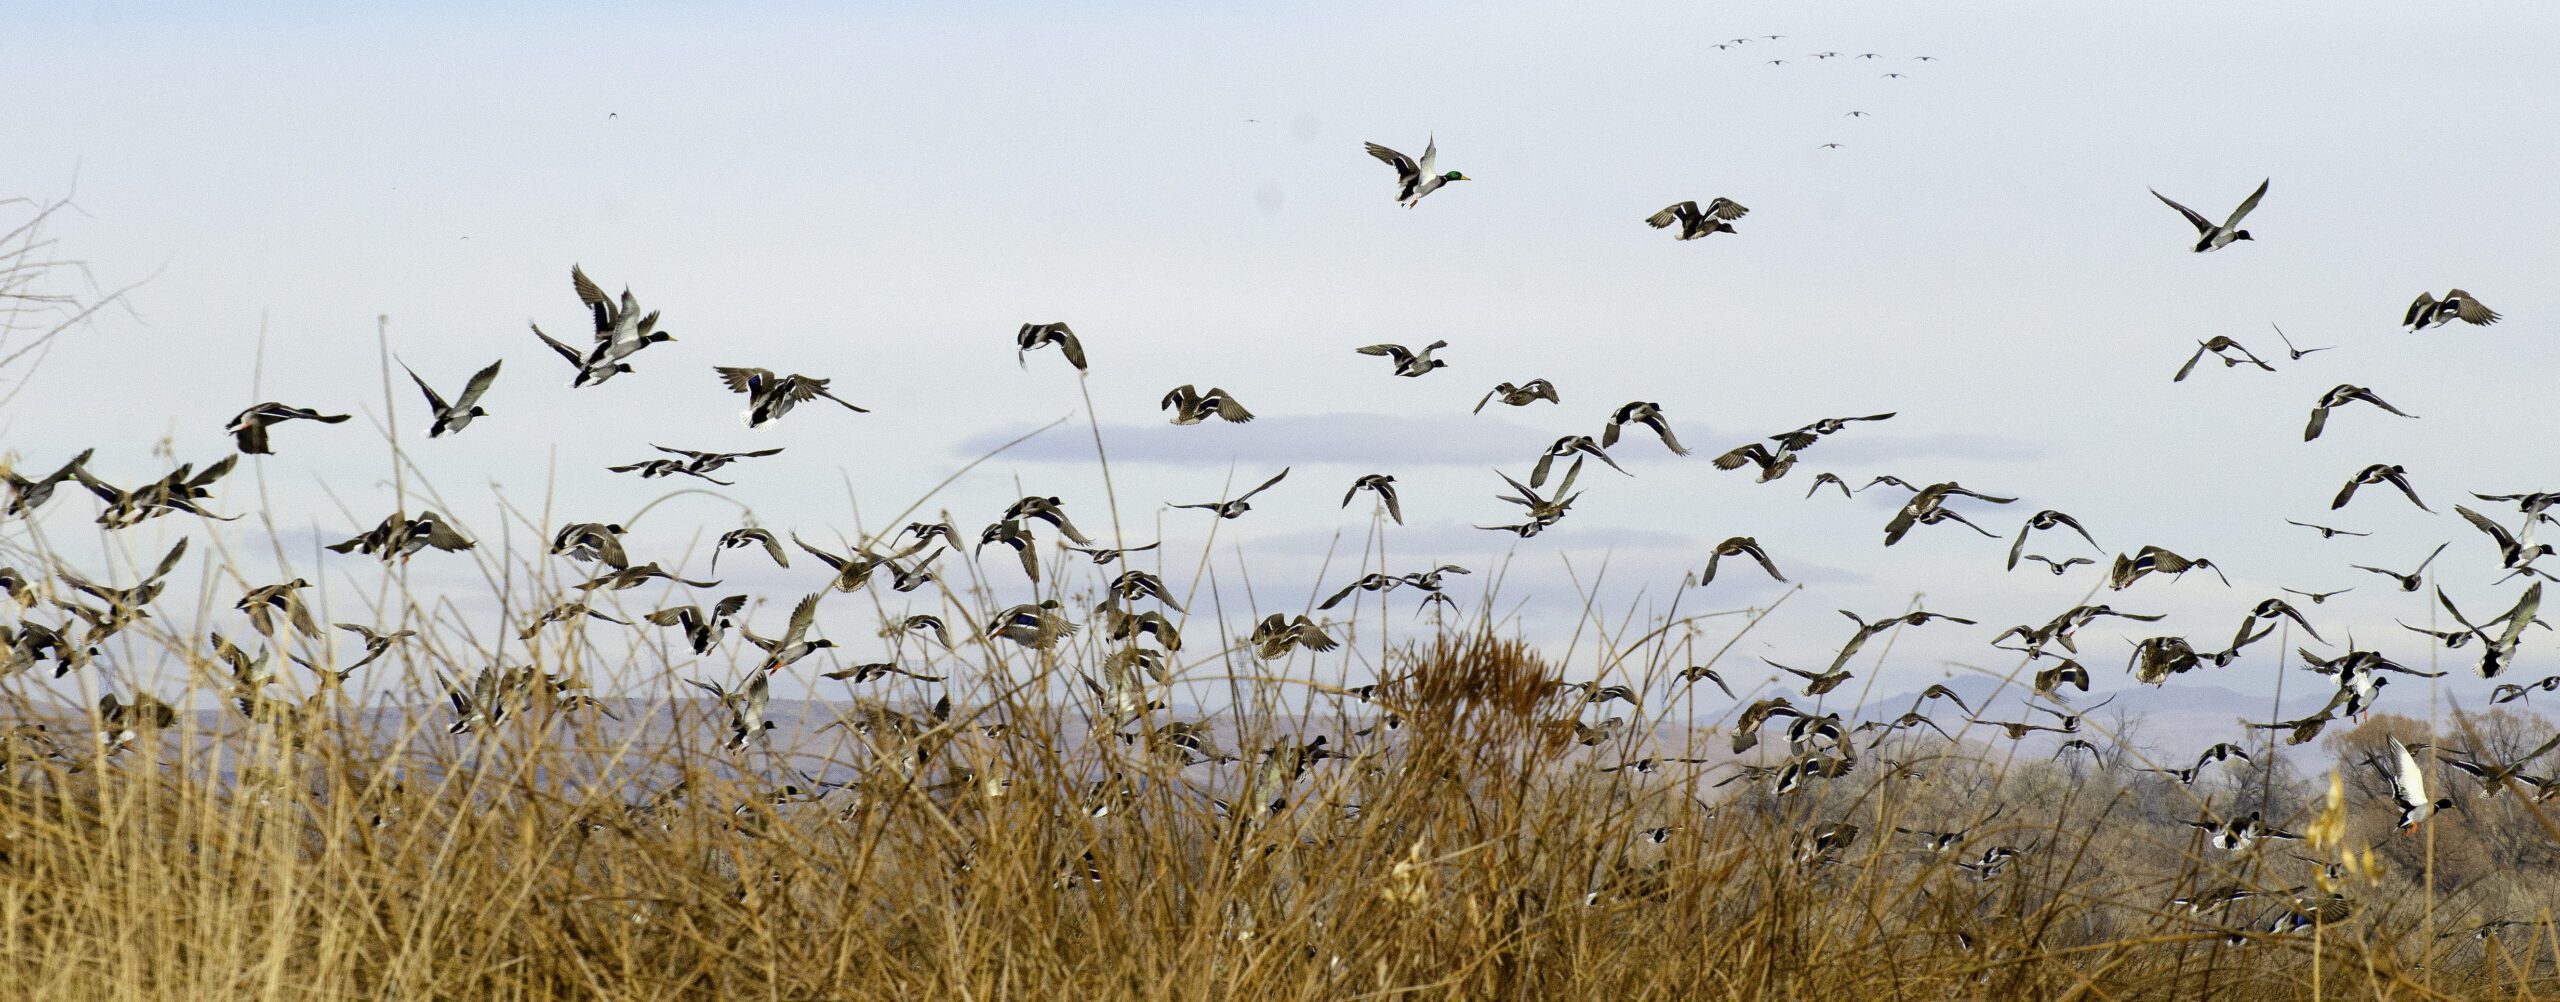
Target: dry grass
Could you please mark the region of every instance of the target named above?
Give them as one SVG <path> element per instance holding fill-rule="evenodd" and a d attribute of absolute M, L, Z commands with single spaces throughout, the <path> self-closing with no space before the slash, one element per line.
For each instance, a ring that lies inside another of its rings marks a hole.
<path fill-rule="evenodd" d="M 1186 767 L 1160 734 L 1082 742 L 1091 708 L 1035 685 L 962 692 L 951 721 L 880 705 L 811 771 L 842 787 L 778 792 L 758 775 L 791 775 L 759 750 L 724 751 L 703 706 L 660 743 L 537 699 L 491 735 L 450 738 L 418 713 L 410 730 L 311 722 L 197 729 L 193 715 L 109 758 L 82 721 L 56 721 L 63 757 L 16 761 L 0 794 L 0 981 L 25 998 L 1365 997 L 1516 998 L 2234 998 L 2340 996 L 2532 998 L 2553 993 L 2551 926 L 2516 928 L 2523 941 L 2436 937 L 2519 903 L 2441 889 L 2431 902 L 2405 866 L 2338 882 L 2354 913 L 2289 936 L 2246 929 L 2264 904 L 2194 913 L 2167 898 L 2224 877 L 2271 890 L 2312 882 L 2312 867 L 2271 851 L 2228 862 L 2159 819 L 2189 809 L 2173 794 L 2108 771 L 1974 761 L 1957 745 L 1890 767 L 1880 761 L 1782 798 L 1753 783 L 1728 800 L 1693 800 L 1695 770 L 1593 772 L 1616 755 L 1572 743 L 1573 703 L 1542 696 L 1548 669 L 1525 647 L 1479 633 L 1403 653 L 1412 674 L 1377 697 L 1403 714 L 1391 737 L 1363 741 L 1290 713 L 1243 723 L 1291 732 L 1232 767 Z M 1989 881 L 1877 833 L 1959 825 L 2002 808 L 1961 853 L 2003 843 L 2029 849 Z M 1826 863 L 1801 861 L 1806 832 L 1842 820 L 1866 833 Z M 1298 732 L 1327 729 L 1344 753 L 1295 769 Z M 2532 871 L 2547 918 L 2548 854 Z"/>

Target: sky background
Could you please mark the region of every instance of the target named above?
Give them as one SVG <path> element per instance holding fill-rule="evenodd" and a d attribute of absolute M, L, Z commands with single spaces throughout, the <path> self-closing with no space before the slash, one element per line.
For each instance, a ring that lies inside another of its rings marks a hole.
<path fill-rule="evenodd" d="M 1507 561 L 1502 607 L 1522 633 L 1562 654 L 1594 579 L 1599 609 L 1644 620 L 1726 535 L 1755 535 L 1805 588 L 1734 652 L 1820 665 L 1849 632 L 1835 608 L 1890 615 L 1913 600 L 1985 624 L 1906 635 L 1876 690 L 1916 689 L 1954 660 L 2008 669 L 1989 632 L 2067 609 L 2095 578 L 2000 571 L 2006 545 L 1946 524 L 1879 546 L 1896 495 L 1804 497 L 1815 471 L 1961 483 L 2020 502 L 1961 508 L 2003 533 L 2042 506 L 2078 515 L 2107 550 L 2048 535 L 2029 551 L 2099 558 L 2154 543 L 2228 568 L 2103 597 L 2212 648 L 2278 587 L 2359 590 L 2316 609 L 2322 628 L 2421 661 L 2427 602 L 2349 564 L 2407 567 L 2451 539 L 2437 571 L 2466 610 L 2508 606 L 2487 541 L 2450 513 L 2463 494 L 2560 488 L 2539 410 L 2560 364 L 2545 318 L 2559 314 L 2560 95 L 2547 78 L 2560 10 L 2547 4 L 2305 5 L 2150 4 L 2115 12 L 2034 4 L 1628 4 L 1569 17 L 1506 4 L 1130 5 L 452 5 L 405 13 L 323 4 L 42 6 L 12 12 L 0 85 L 20 97 L 0 145 L 0 196 L 77 197 L 51 233 L 108 288 L 147 278 L 127 304 L 56 345 L 0 419 L 0 448 L 44 469 L 93 444 L 100 476 L 135 484 L 166 471 L 153 443 L 202 464 L 228 451 L 224 421 L 261 398 L 359 414 L 348 425 L 280 427 L 278 451 L 232 479 L 219 510 L 252 510 L 260 478 L 295 568 L 343 597 L 372 588 L 379 565 L 309 551 L 370 526 L 393 508 L 376 316 L 397 356 L 448 393 L 489 359 L 508 360 L 480 425 L 434 442 L 405 376 L 390 391 L 412 459 L 485 543 L 504 534 L 492 487 L 536 519 L 623 521 L 661 487 L 601 471 L 668 446 L 789 451 L 730 470 L 758 521 L 830 543 L 878 525 L 993 444 L 1073 415 L 930 499 L 972 533 L 1022 493 L 1057 494 L 1089 532 L 1112 524 L 1077 377 L 1053 351 L 1011 365 L 1019 323 L 1067 320 L 1093 357 L 1089 388 L 1128 538 L 1165 541 L 1163 571 L 1187 585 L 1208 534 L 1204 513 L 1162 510 L 1293 471 L 1213 545 L 1230 627 L 1355 578 L 1370 505 L 1336 506 L 1356 475 L 1395 474 L 1409 524 L 1383 530 L 1389 572 L 1462 563 L 1469 598 Z M 1469 527 L 1511 520 L 1496 477 L 1631 400 L 1659 401 L 1696 457 L 1675 459 L 1643 434 L 1612 451 L 1634 476 L 1587 468 L 1573 518 L 1527 542 Z M 613 292 L 629 285 L 680 339 L 632 358 L 638 372 L 587 390 L 525 330 L 584 331 L 566 276 L 573 261 Z M 826 377 L 869 415 L 815 403 L 751 432 L 711 366 L 753 365 Z M 634 524 L 633 553 L 699 572 L 737 506 L 690 495 Z M 1822 417 L 1899 412 L 1824 441 L 1775 484 L 1712 469 L 1709 455 Z M 1419 154 L 1427 135 L 1469 177 L 1406 211 L 1364 140 Z M 1737 233 L 1682 244 L 1640 222 L 1668 202 L 1720 196 L 1751 206 Z M 1223 386 L 1263 418 L 1251 426 L 1166 426 L 1156 399 L 1177 383 Z M 2252 243 L 2197 256 L 2192 231 L 2148 186 L 2218 219 L 2266 177 Z M 2508 317 L 2494 328 L 2399 329 L 2411 297 L 2462 286 Z M 728 584 L 766 598 L 765 628 L 819 577 L 729 557 Z M 2405 463 L 2434 517 L 2385 492 L 2327 511 L 2345 477 L 2371 462 Z M 1766 605 L 1785 589 L 1731 563 L 1683 612 Z M 2366 385 L 2419 421 L 2351 407 L 2302 443 L 2309 404 L 2339 382 Z M 1357 346 L 1444 340 L 1448 369 L 1404 380 Z M 2211 335 L 2231 335 L 2284 370 L 2174 369 Z M 1554 380 L 1564 403 L 1467 412 L 1496 381 Z M 872 659 L 870 603 L 841 602 L 822 627 Z M 420 558 L 420 584 L 484 591 L 469 560 Z M 2213 680 L 2246 693 L 2272 684 L 2272 642 Z M 2087 662 L 2110 687 L 2128 648 L 2097 627 Z M 71 553 L 90 502 L 74 499 L 46 523 Z M 151 557 L 188 524 L 170 518 L 124 534 Z M 984 568 L 1006 602 L 1031 592 L 992 552 Z M 2330 351 L 2288 362 L 2269 325 Z M 2537 633 L 2518 675 L 2547 674 L 2552 640 Z M 2286 517 L 2375 533 L 2325 542 Z M 264 559 L 245 521 L 232 548 L 255 571 Z M 1388 628 L 1419 629 L 1399 594 Z"/>

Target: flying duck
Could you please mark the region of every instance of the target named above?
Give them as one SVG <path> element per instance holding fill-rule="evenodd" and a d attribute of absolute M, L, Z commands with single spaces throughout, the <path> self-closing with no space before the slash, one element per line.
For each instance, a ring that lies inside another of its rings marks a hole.
<path fill-rule="evenodd" d="M 822 590 L 805 596 L 794 607 L 785 631 L 778 637 L 769 639 L 758 636 L 742 624 L 737 625 L 741 635 L 767 654 L 754 674 L 756 678 L 762 678 L 802 659 L 818 650 L 835 647 L 831 640 L 807 637 L 814 624 L 814 615 L 821 597 L 826 592 Z"/>
<path fill-rule="evenodd" d="M 1178 425 L 1193 425 L 1215 416 L 1232 423 L 1250 422 L 1255 417 L 1222 388 L 1213 387 L 1204 393 L 1196 391 L 1191 384 L 1183 384 L 1166 393 L 1160 403 L 1160 409 L 1174 411 L 1172 423 Z"/>
<path fill-rule="evenodd" d="M 1250 510 L 1249 499 L 1279 483 L 1289 472 L 1289 468 L 1284 468 L 1280 473 L 1240 496 L 1217 502 L 1170 505 L 1170 507 L 1182 509 L 1199 509 L 1212 511 L 1219 519 L 1235 519 Z"/>
<path fill-rule="evenodd" d="M 651 344 L 674 341 L 673 334 L 654 329 L 660 314 L 654 311 L 644 314 L 640 312 L 636 299 L 626 286 L 618 303 L 608 299 L 601 288 L 585 275 L 579 265 L 573 264 L 572 275 L 574 291 L 583 304 L 589 307 L 593 321 L 595 346 L 580 363 L 582 368 L 608 368 Z"/>
<path fill-rule="evenodd" d="M 1024 323 L 1017 333 L 1017 365 L 1027 369 L 1027 352 L 1052 344 L 1057 345 L 1068 362 L 1081 373 L 1087 371 L 1086 356 L 1079 340 L 1064 321 L 1041 324 Z"/>
<path fill-rule="evenodd" d="M 499 373 L 503 360 L 494 361 L 471 377 L 462 391 L 450 404 L 402 362 L 403 367 L 427 399 L 432 417 L 429 432 L 430 439 L 465 430 L 477 417 L 486 416 L 488 412 L 477 404 Z"/>
<path fill-rule="evenodd" d="M 2397 830 L 2407 832 L 2437 812 L 2455 806 L 2449 799 L 2429 799 L 2423 770 L 2408 748 L 2395 736 L 2389 739 L 2392 763 L 2385 773 L 2392 786 L 2392 796 L 2401 813 L 2396 825 Z"/>
<path fill-rule="evenodd" d="M 2213 224 L 2196 212 L 2153 190 L 2155 197 L 2177 211 L 2196 228 L 2199 238 L 2193 248 L 2194 252 L 2201 253 L 2221 249 L 2236 241 L 2254 239 L 2247 230 L 2238 229 L 2239 222 L 2256 207 L 2266 192 L 2270 179 L 2262 181 L 2261 185 L 2236 208 L 2225 222 L 2219 225 Z"/>
<path fill-rule="evenodd" d="M 741 594 L 724 597 L 707 612 L 701 607 L 689 605 L 656 610 L 644 616 L 644 620 L 652 625 L 680 627 L 691 649 L 696 656 L 706 655 L 717 646 L 727 629 L 734 625 L 734 618 L 746 605 L 749 596 Z"/>
<path fill-rule="evenodd" d="M 1398 191 L 1396 200 L 1410 209 L 1418 204 L 1420 199 L 1450 182 L 1472 180 L 1459 171 L 1436 172 L 1436 135 L 1428 138 L 1425 152 L 1418 163 L 1404 154 L 1375 143 L 1365 143 L 1365 149 L 1370 155 L 1394 168 L 1397 174 Z"/>
<path fill-rule="evenodd" d="M 2379 574 L 2393 579 L 2403 592 L 2415 592 L 2420 588 L 2426 569 L 2432 562 L 2450 543 L 2441 544 L 2424 560 L 2410 572 L 2402 573 L 2383 568 L 2361 565 L 2349 565 L 2354 568 Z"/>
<path fill-rule="evenodd" d="M 538 339 L 570 363 L 576 371 L 570 386 L 576 388 L 600 384 L 616 375 L 634 371 L 633 367 L 625 362 L 610 360 L 589 361 L 588 356 L 549 336 L 535 323 L 528 324 Z M 597 351 L 603 351 L 601 343 Z"/>
<path fill-rule="evenodd" d="M 1353 498 L 1362 490 L 1374 491 L 1393 521 L 1402 526 L 1399 500 L 1394 485 L 1395 477 L 1385 474 L 1368 474 L 1357 478 L 1344 496 L 1341 507 L 1346 508 Z"/>
<path fill-rule="evenodd" d="M 2071 567 L 2081 564 L 2095 564 L 2094 560 L 2084 557 L 2073 557 L 2058 561 L 2040 554 L 2026 554 L 2020 559 L 2044 563 L 2050 572 L 2058 577 L 2066 573 Z"/>
<path fill-rule="evenodd" d="M 1010 640 L 1024 647 L 1037 650 L 1047 650 L 1060 639 L 1072 635 L 1079 629 L 1078 625 L 1068 621 L 1059 613 L 1060 603 L 1051 598 L 1035 604 L 1019 604 L 1000 611 L 990 622 L 985 632 L 986 637 Z"/>
<path fill-rule="evenodd" d="M 2415 505 L 2423 511 L 2432 512 L 2420 499 L 2408 482 L 2405 468 L 2396 464 L 2372 464 L 2357 472 L 2336 495 L 2331 506 L 2332 510 L 2341 509 L 2355 496 L 2358 487 L 2387 483 L 2395 487 Z"/>
<path fill-rule="evenodd" d="M 2228 369 L 2243 363 L 2255 365 L 2263 370 L 2273 372 L 2273 368 L 2234 340 L 2226 336 L 2218 335 L 2210 339 L 2198 342 L 2199 347 L 2179 369 L 2173 377 L 2173 382 L 2181 382 L 2189 376 L 2192 370 L 2205 354 L 2212 353 L 2221 359 Z M 2238 352 L 2239 358 L 2232 357 L 2228 352 Z"/>
<path fill-rule="evenodd" d="M 1621 406 L 1613 412 L 1599 440 L 1603 448 L 1616 446 L 1622 427 L 1628 424 L 1640 424 L 1652 430 L 1675 455 L 1685 456 L 1690 453 L 1678 440 L 1669 427 L 1659 403 L 1636 401 Z"/>
<path fill-rule="evenodd" d="M 1748 214 L 1749 209 L 1727 198 L 1713 198 L 1703 210 L 1696 201 L 1683 201 L 1669 206 L 1646 218 L 1645 223 L 1656 229 L 1668 228 L 1676 222 L 1681 227 L 1676 239 L 1684 241 L 1695 239 L 1719 232 L 1736 233 L 1730 222 Z"/>
<path fill-rule="evenodd" d="M 2022 527 L 2009 553 L 2006 569 L 2013 570 L 2021 558 L 2024 544 L 2032 530 L 2066 527 L 2081 535 L 2096 549 L 2103 550 L 2077 521 L 2071 516 L 2057 510 L 2047 509 L 2038 512 L 2028 518 Z M 2054 567 L 2054 573 L 2059 574 L 2069 565 Z"/>
<path fill-rule="evenodd" d="M 822 396 L 858 413 L 869 413 L 867 409 L 835 396 L 827 390 L 830 380 L 796 374 L 778 376 L 768 368 L 715 366 L 715 371 L 732 392 L 749 396 L 749 407 L 742 415 L 750 428 L 758 428 L 785 415 L 796 405 Z"/>
<path fill-rule="evenodd" d="M 1516 407 L 1524 406 L 1542 399 L 1554 403 L 1560 403 L 1560 398 L 1554 386 L 1548 379 L 1538 378 L 1523 384 L 1501 382 L 1483 398 L 1479 402 L 1472 413 L 1480 413 L 1489 402 L 1498 399 L 1507 405 Z"/>
<path fill-rule="evenodd" d="M 1292 617 L 1273 612 L 1257 624 L 1249 639 L 1258 656 L 1266 660 L 1281 658 L 1294 648 L 1301 647 L 1320 653 L 1335 649 L 1339 644 L 1322 627 L 1303 615 Z"/>
<path fill-rule="evenodd" d="M 2271 323 L 2288 350 L 2291 360 L 2299 361 L 2310 354 L 2322 351 L 2331 350 L 2336 346 L 2328 346 L 2309 349 L 2301 349 L 2293 345 L 2280 327 Z"/>
<path fill-rule="evenodd" d="M 710 568 L 717 574 L 717 562 L 721 554 L 729 550 L 759 546 L 778 567 L 789 568 L 789 558 L 777 538 L 768 529 L 752 526 L 747 526 L 724 532 L 717 540 Z"/>
<path fill-rule="evenodd" d="M 292 406 L 276 402 L 262 402 L 242 411 L 226 426 L 225 431 L 233 436 L 239 452 L 247 454 L 272 454 L 267 429 L 271 425 L 290 420 L 312 420 L 329 424 L 340 423 L 350 419 L 348 414 L 328 415 L 312 409 Z M 61 476 L 68 477 L 67 469 Z"/>
<path fill-rule="evenodd" d="M 1783 582 L 1787 580 L 1778 570 L 1755 538 L 1748 536 L 1731 537 L 1716 545 L 1711 552 L 1706 566 L 1698 580 L 1700 587 L 1710 583 L 1715 579 L 1719 559 L 1724 556 L 1750 556 L 1774 579 Z"/>
<path fill-rule="evenodd" d="M 2331 408 L 2359 401 L 2369 403 L 2390 413 L 2406 418 L 2417 417 L 2399 410 L 2372 393 L 2368 388 L 2340 383 L 2320 398 L 2311 412 L 2304 434 L 2304 442 L 2316 440 L 2323 430 Z"/>
<path fill-rule="evenodd" d="M 2500 314 L 2486 307 L 2464 290 L 2452 289 L 2441 300 L 2428 293 L 2422 293 L 2411 305 L 2405 315 L 2403 323 L 2414 331 L 2447 323 L 2457 319 L 2473 325 L 2495 324 L 2501 318 Z"/>
<path fill-rule="evenodd" d="M 1434 351 L 1447 346 L 1447 340 L 1437 340 L 1417 352 L 1399 344 L 1376 344 L 1355 349 L 1362 355 L 1389 357 L 1394 363 L 1394 375 L 1406 377 L 1419 377 L 1437 368 L 1446 367 L 1446 362 L 1432 357 Z"/>

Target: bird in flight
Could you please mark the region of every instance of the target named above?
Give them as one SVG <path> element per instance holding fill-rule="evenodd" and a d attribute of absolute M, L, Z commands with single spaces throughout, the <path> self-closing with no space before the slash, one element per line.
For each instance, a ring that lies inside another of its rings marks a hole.
<path fill-rule="evenodd" d="M 1427 140 L 1426 151 L 1418 162 L 1402 153 L 1375 143 L 1364 144 L 1368 153 L 1396 170 L 1398 177 L 1397 201 L 1409 208 L 1416 206 L 1421 198 L 1452 182 L 1473 180 L 1459 171 L 1436 172 L 1436 135 Z"/>
<path fill-rule="evenodd" d="M 2199 237 L 2193 249 L 2197 254 L 2220 249 L 2238 241 L 2255 239 L 2248 231 L 2238 228 L 2241 220 L 2255 208 L 2266 193 L 2271 179 L 2267 179 L 2231 213 L 2227 220 L 2217 226 L 2193 210 L 2153 190 L 2155 197 L 2177 211 L 2197 230 Z"/>

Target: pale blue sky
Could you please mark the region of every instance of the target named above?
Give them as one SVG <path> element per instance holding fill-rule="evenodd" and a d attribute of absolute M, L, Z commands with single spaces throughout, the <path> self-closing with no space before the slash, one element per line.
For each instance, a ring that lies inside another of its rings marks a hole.
<path fill-rule="evenodd" d="M 1558 556 L 1614 561 L 1604 604 L 1664 593 L 1723 536 L 1750 533 L 1815 582 L 1737 652 L 1816 662 L 1846 634 L 1833 608 L 1895 612 L 1914 594 L 1991 626 L 2043 619 L 2079 598 L 2089 579 L 1998 573 L 2005 546 L 1945 525 L 1884 551 L 1877 497 L 1802 499 L 1813 472 L 1890 473 L 2025 496 L 1995 529 L 2047 505 L 2078 514 L 2111 552 L 2153 543 L 2226 564 L 2237 584 L 2148 582 L 2112 599 L 2217 645 L 2248 606 L 2281 586 L 2362 589 L 2319 610 L 2370 642 L 2425 609 L 2346 564 L 2408 565 L 2448 538 L 2447 588 L 2503 609 L 2485 542 L 2449 514 L 2462 491 L 2560 487 L 2560 463 L 2531 420 L 2553 377 L 2560 101 L 2546 74 L 2560 12 L 2544 5 L 2147 5 L 2111 13 L 2037 4 L 1632 5 L 1568 18 L 1517 5 L 1113 6 L 482 7 L 388 14 L 351 6 L 15 11 L 0 81 L 14 95 L 0 195 L 79 193 L 57 236 L 111 285 L 158 271 L 132 306 L 63 343 L 0 425 L 0 442 L 42 464 L 94 442 L 110 480 L 156 476 L 153 437 L 209 462 L 229 414 L 261 397 L 366 414 L 350 425 L 285 427 L 263 471 L 282 508 L 336 539 L 389 511 L 373 318 L 389 313 L 394 350 L 440 387 L 504 355 L 490 418 L 458 438 L 409 444 L 447 496 L 537 502 L 556 461 L 556 518 L 621 518 L 640 487 L 599 468 L 647 457 L 647 444 L 792 451 L 734 472 L 765 523 L 824 538 L 850 528 L 843 477 L 876 521 L 974 455 L 971 447 L 1074 413 L 1078 420 L 937 498 L 973 529 L 1023 491 L 1061 495 L 1087 527 L 1108 522 L 1074 376 L 1054 353 L 1015 368 L 1009 335 L 1021 321 L 1067 320 L 1086 338 L 1105 437 L 1129 443 L 1115 480 L 1134 538 L 1154 539 L 1158 502 L 1206 501 L 1294 462 L 1292 478 L 1219 539 L 1241 540 L 1265 608 L 1296 608 L 1335 529 L 1354 541 L 1367 519 L 1335 505 L 1358 473 L 1396 473 L 1412 526 L 1388 531 L 1392 571 L 1445 560 L 1489 569 L 1512 541 L 1465 527 L 1504 518 L 1491 456 L 1517 475 L 1549 438 L 1597 430 L 1615 404 L 1656 399 L 1701 454 L 1831 415 L 1901 412 L 1822 444 L 1771 486 L 1636 442 L 1619 448 L 1633 479 L 1595 468 L 1574 519 L 1517 549 L 1510 597 L 1533 594 L 1532 633 L 1561 635 L 1575 606 Z M 682 340 L 636 357 L 637 374 L 580 391 L 523 325 L 576 334 L 571 261 L 615 291 L 628 283 Z M 830 377 L 868 416 L 814 406 L 751 434 L 711 365 L 752 364 Z M 2275 374 L 2214 368 L 2168 382 L 2197 339 L 2222 333 L 2275 357 L 2271 321 L 2324 352 Z M 1405 211 L 1363 140 L 1418 152 L 1427 133 L 1468 181 Z M 1270 421 L 1261 429 L 1161 427 L 1155 398 L 1183 382 L 1224 386 Z M 2217 217 L 2271 176 L 2252 242 L 2206 256 L 2146 185 Z M 1736 234 L 1681 244 L 1639 222 L 1668 201 L 1721 195 L 1753 207 Z M 2403 333 L 2395 324 L 2411 296 L 2464 286 L 2510 318 L 2494 328 Z M 1987 660 L 1986 630 L 1910 635 L 1879 691 L 1907 687 L 1945 657 Z M 2405 463 L 2439 518 L 2379 495 L 2327 513 L 2338 483 L 2367 462 Z M 2421 421 L 2350 410 L 2315 444 L 2298 440 L 2309 403 L 2337 382 L 2367 384 Z M 634 538 L 646 559 L 728 526 L 708 502 L 664 507 Z M 1448 369 L 1407 381 L 1353 347 L 1446 338 Z M 1466 415 L 1494 381 L 1553 378 L 1566 403 Z M 1167 568 L 1189 574 L 1206 517 L 1169 512 Z M 1754 572 L 1724 578 L 1690 610 L 1768 600 Z M 2377 532 L 2324 544 L 2284 516 Z M 868 610 L 848 603 L 835 635 L 868 643 Z M 2271 670 L 2262 654 L 2217 680 L 2246 690 Z M 785 604 L 814 571 L 759 582 Z M 423 423 L 413 390 L 394 388 L 406 433 Z M 357 511 L 350 521 L 315 490 L 323 478 Z M 251 365 L 262 315 L 267 369 Z"/>

